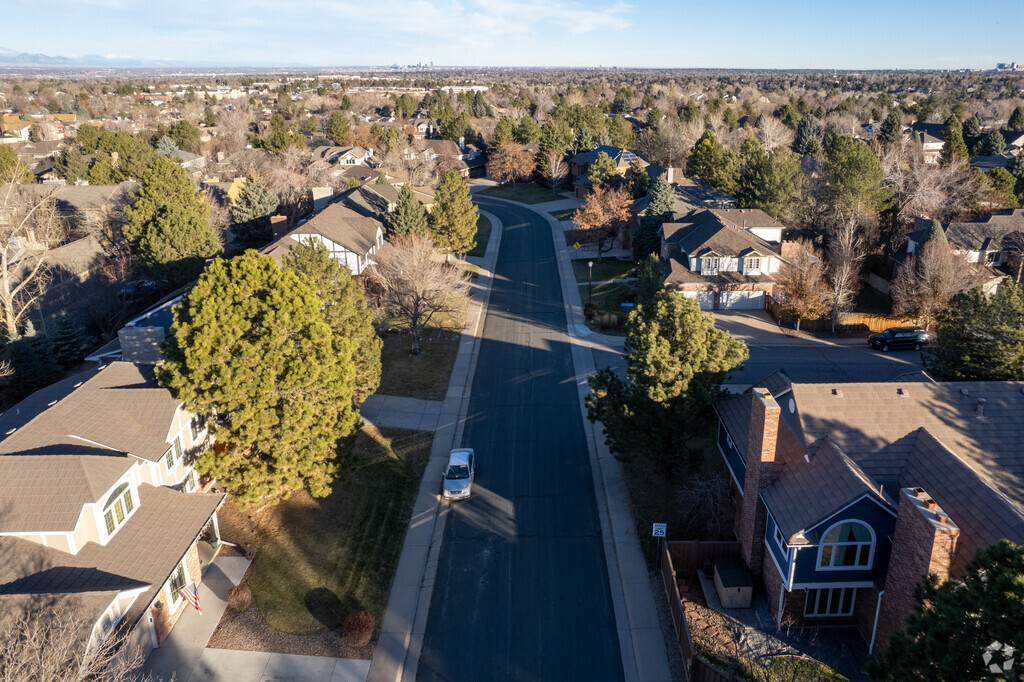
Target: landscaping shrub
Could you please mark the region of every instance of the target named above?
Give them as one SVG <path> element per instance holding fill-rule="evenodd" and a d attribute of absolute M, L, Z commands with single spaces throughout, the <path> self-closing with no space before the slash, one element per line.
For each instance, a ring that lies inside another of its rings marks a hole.
<path fill-rule="evenodd" d="M 375 626 L 375 617 L 370 612 L 364 611 L 360 611 L 351 614 L 346 618 L 343 624 L 343 635 L 345 640 L 348 645 L 357 648 L 366 646 L 371 641 Z"/>
<path fill-rule="evenodd" d="M 598 316 L 599 312 L 599 307 L 596 303 L 591 302 L 584 304 L 584 315 L 586 319 L 592 321 Z"/>
<path fill-rule="evenodd" d="M 244 611 L 248 608 L 252 601 L 252 595 L 249 586 L 244 582 L 237 585 L 230 590 L 227 597 L 228 608 L 233 611 L 238 612 Z"/>

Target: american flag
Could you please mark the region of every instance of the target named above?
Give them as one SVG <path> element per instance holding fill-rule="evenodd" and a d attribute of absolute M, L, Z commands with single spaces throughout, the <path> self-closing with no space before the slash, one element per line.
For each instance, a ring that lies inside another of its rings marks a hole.
<path fill-rule="evenodd" d="M 197 585 L 194 581 L 187 586 L 180 588 L 179 591 L 182 597 L 198 611 L 201 616 L 202 613 L 202 609 L 198 595 Z"/>

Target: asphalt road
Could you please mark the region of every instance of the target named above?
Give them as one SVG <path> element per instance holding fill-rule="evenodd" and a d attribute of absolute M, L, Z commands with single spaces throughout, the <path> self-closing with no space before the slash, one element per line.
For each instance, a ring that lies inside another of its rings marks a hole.
<path fill-rule="evenodd" d="M 417 679 L 423 681 L 546 680 L 622 680 L 623 672 L 585 438 L 573 372 L 555 256 L 548 223 L 529 210 L 477 197 L 478 203 L 505 224 L 482 338 L 462 446 L 475 448 L 479 464 L 472 499 L 452 504 L 433 591 Z"/>

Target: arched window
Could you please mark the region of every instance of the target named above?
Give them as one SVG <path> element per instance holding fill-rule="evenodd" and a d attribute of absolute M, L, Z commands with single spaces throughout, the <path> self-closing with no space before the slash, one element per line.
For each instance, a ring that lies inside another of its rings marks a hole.
<path fill-rule="evenodd" d="M 104 506 L 104 510 L 108 509 L 117 499 L 124 491 L 129 485 L 129 482 L 124 482 L 116 488 L 113 492 L 109 497 Z"/>
<path fill-rule="evenodd" d="M 832 526 L 824 533 L 819 552 L 819 568 L 828 569 L 870 568 L 873 555 L 875 536 L 870 527 L 863 523 L 855 521 L 845 521 Z"/>
<path fill-rule="evenodd" d="M 103 516 L 104 522 L 108 536 L 112 536 L 115 532 L 125 521 L 135 507 L 133 496 L 128 482 L 124 482 L 115 489 L 108 499 L 104 507 Z"/>

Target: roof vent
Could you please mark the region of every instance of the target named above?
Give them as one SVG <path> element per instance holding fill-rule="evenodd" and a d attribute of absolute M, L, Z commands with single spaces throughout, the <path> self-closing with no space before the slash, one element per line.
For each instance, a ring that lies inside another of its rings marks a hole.
<path fill-rule="evenodd" d="M 5 435 L 10 435 L 14 433 L 17 429 L 18 428 L 13 428 L 9 430 L 8 430 Z"/>
<path fill-rule="evenodd" d="M 976 418 L 980 419 L 984 419 L 984 410 L 986 402 L 986 399 L 982 398 L 978 398 L 977 403 L 976 414 Z"/>
<path fill-rule="evenodd" d="M 969 390 L 966 388 L 961 388 L 960 392 L 962 396 L 969 396 Z"/>
<path fill-rule="evenodd" d="M 57 400 L 53 400 L 48 403 L 48 406 L 53 406 L 53 405 L 57 404 L 58 401 Z"/>
<path fill-rule="evenodd" d="M 906 389 L 902 388 L 898 388 L 897 390 L 897 394 L 902 397 L 909 397 L 909 393 Z"/>
<path fill-rule="evenodd" d="M 838 398 L 842 398 L 843 396 L 843 390 L 840 388 L 836 388 L 832 389 L 832 395 Z"/>

